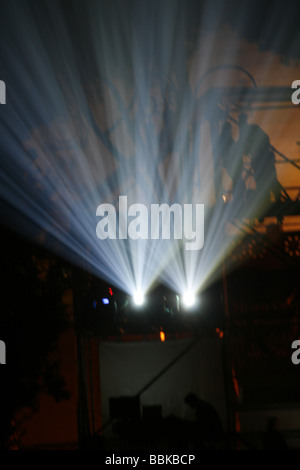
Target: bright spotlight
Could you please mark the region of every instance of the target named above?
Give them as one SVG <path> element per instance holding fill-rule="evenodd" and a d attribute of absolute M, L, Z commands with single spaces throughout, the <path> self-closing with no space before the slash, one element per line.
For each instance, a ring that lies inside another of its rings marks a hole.
<path fill-rule="evenodd" d="M 195 305 L 196 299 L 195 295 L 194 293 L 190 291 L 186 291 L 183 295 L 182 297 L 182 301 L 185 307 L 191 307 Z"/>
<path fill-rule="evenodd" d="M 136 306 L 140 306 L 144 303 L 145 297 L 144 299 L 144 294 L 140 291 L 136 291 L 138 292 L 135 292 L 133 296 L 133 300 Z"/>

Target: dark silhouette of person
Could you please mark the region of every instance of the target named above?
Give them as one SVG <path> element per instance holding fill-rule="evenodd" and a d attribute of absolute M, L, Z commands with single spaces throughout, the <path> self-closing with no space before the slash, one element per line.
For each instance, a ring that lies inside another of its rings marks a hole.
<path fill-rule="evenodd" d="M 185 403 L 195 410 L 196 420 L 196 426 L 193 427 L 193 435 L 189 437 L 191 441 L 198 449 L 216 449 L 221 448 L 221 444 L 224 437 L 222 422 L 218 413 L 212 405 L 201 399 L 195 393 L 189 393 L 185 398 Z"/>
<path fill-rule="evenodd" d="M 224 202 L 234 201 L 234 205 L 237 210 L 247 201 L 248 180 L 250 176 L 254 180 L 254 176 L 250 172 L 254 171 L 246 166 L 244 161 L 245 157 L 246 139 L 248 132 L 247 117 L 242 113 L 239 122 L 239 138 L 235 141 L 233 134 L 232 124 L 227 120 L 222 125 L 216 149 L 218 154 L 215 182 L 217 200 L 221 195 Z"/>
<path fill-rule="evenodd" d="M 243 177 L 250 179 L 250 175 L 253 177 L 255 188 L 249 188 L 252 190 L 254 189 L 259 201 L 267 204 L 270 202 L 279 202 L 281 197 L 281 187 L 278 181 L 277 176 L 275 162 L 275 155 L 271 147 L 269 136 L 256 124 L 249 124 L 243 123 L 243 129 L 241 133 L 241 150 L 243 155 L 249 158 L 250 171 Z"/>
<path fill-rule="evenodd" d="M 238 159 L 237 149 L 237 144 L 232 135 L 232 126 L 230 122 L 226 121 L 223 125 L 221 131 L 220 139 L 222 146 L 222 155 L 221 157 L 223 166 L 226 171 L 234 183 L 237 177 L 241 174 L 242 168 L 242 163 L 241 159 Z"/>
<path fill-rule="evenodd" d="M 232 136 L 232 125 L 227 121 L 225 121 L 222 126 L 216 145 L 215 181 L 216 198 L 219 199 L 221 196 L 224 200 L 224 196 L 230 200 L 232 196 L 232 190 L 238 174 L 240 170 L 236 156 L 237 156 L 237 149 L 236 142 Z"/>
<path fill-rule="evenodd" d="M 279 419 L 275 416 L 268 418 L 266 426 L 266 430 L 263 436 L 263 450 L 288 450 L 289 448 L 282 434 L 279 430 Z"/>

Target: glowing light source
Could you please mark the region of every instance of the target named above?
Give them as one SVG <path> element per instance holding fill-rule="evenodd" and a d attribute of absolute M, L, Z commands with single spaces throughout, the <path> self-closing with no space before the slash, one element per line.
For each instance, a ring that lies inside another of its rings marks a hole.
<path fill-rule="evenodd" d="M 218 335 L 220 339 L 222 339 L 224 335 L 224 333 L 221 329 L 217 328 L 216 327 L 216 332 Z"/>
<path fill-rule="evenodd" d="M 145 300 L 144 295 L 141 291 L 136 291 L 133 296 L 133 300 L 136 306 L 140 306 L 143 305 Z"/>
<path fill-rule="evenodd" d="M 185 307 L 190 307 L 194 306 L 196 301 L 196 297 L 194 293 L 191 291 L 187 291 L 183 294 L 182 299 L 182 301 Z"/>
<path fill-rule="evenodd" d="M 165 340 L 165 335 L 164 331 L 161 330 L 160 333 L 160 338 L 161 342 L 164 342 Z"/>
<path fill-rule="evenodd" d="M 108 305 L 109 303 L 109 299 L 108 298 L 104 298 L 103 297 L 102 302 L 104 305 Z"/>

